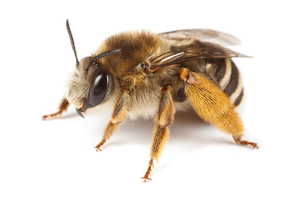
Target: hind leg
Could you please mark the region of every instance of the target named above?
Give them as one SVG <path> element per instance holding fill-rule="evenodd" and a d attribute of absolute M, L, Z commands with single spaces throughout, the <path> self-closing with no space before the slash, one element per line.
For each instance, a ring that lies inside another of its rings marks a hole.
<path fill-rule="evenodd" d="M 235 111 L 233 105 L 230 100 L 224 92 L 217 86 L 205 77 L 184 68 L 182 68 L 179 75 L 181 80 L 186 83 L 185 92 L 187 96 L 193 107 L 199 116 L 205 121 L 210 123 L 216 127 L 224 132 L 232 135 L 236 143 L 242 145 L 249 145 L 254 148 L 258 148 L 257 144 L 252 142 L 245 141 L 241 139 L 244 134 L 244 126 L 241 119 Z"/>

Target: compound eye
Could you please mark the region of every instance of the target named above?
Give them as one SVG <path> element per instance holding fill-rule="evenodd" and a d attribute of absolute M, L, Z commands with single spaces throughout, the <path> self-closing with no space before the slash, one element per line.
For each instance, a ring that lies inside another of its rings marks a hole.
<path fill-rule="evenodd" d="M 96 106 L 102 102 L 107 92 L 108 86 L 108 84 L 109 78 L 107 74 L 103 72 L 103 73 L 100 74 L 95 78 L 93 83 L 92 84 L 89 94 L 89 102 L 92 107 Z"/>

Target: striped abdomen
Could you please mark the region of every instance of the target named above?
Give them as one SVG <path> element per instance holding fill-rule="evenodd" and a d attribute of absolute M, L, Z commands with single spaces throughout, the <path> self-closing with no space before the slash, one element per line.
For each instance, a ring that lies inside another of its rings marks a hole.
<path fill-rule="evenodd" d="M 230 101 L 235 105 L 233 106 L 238 107 L 242 101 L 243 97 L 243 91 L 242 78 L 240 73 L 238 69 L 234 63 L 230 58 L 225 58 L 227 59 L 207 59 L 206 62 L 206 73 L 224 92 L 230 99 Z"/>

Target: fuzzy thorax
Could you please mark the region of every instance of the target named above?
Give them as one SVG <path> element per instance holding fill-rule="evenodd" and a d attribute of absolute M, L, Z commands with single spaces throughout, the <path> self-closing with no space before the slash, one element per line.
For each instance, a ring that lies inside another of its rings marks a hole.
<path fill-rule="evenodd" d="M 82 108 L 87 99 L 90 87 L 94 77 L 101 71 L 105 72 L 110 78 L 109 87 L 105 99 L 97 107 L 104 107 L 116 103 L 116 98 L 124 89 L 130 93 L 130 102 L 128 114 L 129 118 L 134 119 L 141 117 L 148 119 L 153 118 L 157 110 L 159 100 L 161 95 L 160 88 L 165 85 L 171 85 L 174 77 L 179 72 L 177 66 L 170 66 L 158 71 L 153 74 L 145 74 L 141 67 L 141 63 L 149 61 L 150 58 L 158 56 L 165 52 L 169 51 L 171 46 L 184 45 L 190 43 L 192 39 L 176 41 L 162 39 L 160 35 L 152 33 L 148 31 L 130 31 L 111 36 L 102 42 L 95 53 L 90 57 L 83 58 L 80 62 L 79 66 L 70 77 L 67 87 L 66 99 L 78 109 Z M 97 60 L 98 68 L 91 66 L 88 72 L 84 71 L 93 57 L 99 54 L 114 49 L 121 49 L 121 54 L 110 55 Z"/>

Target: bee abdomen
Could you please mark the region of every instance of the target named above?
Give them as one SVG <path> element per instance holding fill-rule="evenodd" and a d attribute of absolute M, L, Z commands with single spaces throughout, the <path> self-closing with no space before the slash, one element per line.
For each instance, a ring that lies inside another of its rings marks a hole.
<path fill-rule="evenodd" d="M 206 72 L 209 77 L 220 87 L 229 98 L 230 100 L 234 105 L 236 107 L 242 102 L 243 96 L 243 90 L 242 77 L 238 69 L 233 61 L 229 58 L 224 58 L 226 59 L 208 59 L 206 62 Z"/>

